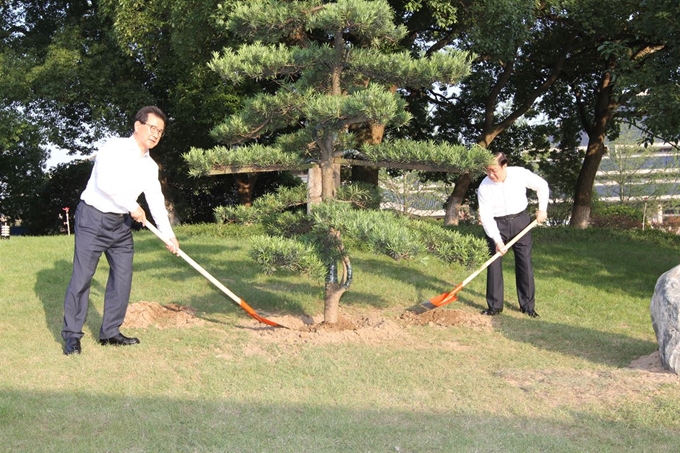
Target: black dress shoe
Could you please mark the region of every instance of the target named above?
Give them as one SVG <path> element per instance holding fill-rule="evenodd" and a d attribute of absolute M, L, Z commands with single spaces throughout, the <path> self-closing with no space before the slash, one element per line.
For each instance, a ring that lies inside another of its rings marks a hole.
<path fill-rule="evenodd" d="M 498 314 L 502 313 L 503 309 L 496 309 L 491 308 L 484 310 L 480 313 L 483 315 L 490 316 L 494 316 Z"/>
<path fill-rule="evenodd" d="M 532 318 L 538 318 L 539 316 L 537 312 L 533 310 L 527 310 L 522 312 L 526 314 L 526 315 Z"/>
<path fill-rule="evenodd" d="M 102 339 L 99 341 L 101 345 L 106 345 L 125 346 L 130 345 L 139 344 L 140 342 L 138 338 L 131 337 L 127 337 L 120 333 L 110 338 Z"/>
<path fill-rule="evenodd" d="M 81 347 L 80 338 L 70 337 L 65 340 L 65 345 L 63 351 L 65 355 L 80 354 L 81 352 Z"/>

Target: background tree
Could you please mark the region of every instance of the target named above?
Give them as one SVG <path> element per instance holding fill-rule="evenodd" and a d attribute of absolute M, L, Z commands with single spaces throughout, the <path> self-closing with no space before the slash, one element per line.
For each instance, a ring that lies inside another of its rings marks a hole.
<path fill-rule="evenodd" d="M 21 219 L 26 215 L 28 206 L 35 196 L 43 180 L 43 166 L 46 159 L 46 153 L 40 146 L 40 136 L 38 127 L 18 117 L 15 110 L 0 108 L 0 216 L 4 216 L 10 222 Z"/>
<path fill-rule="evenodd" d="M 676 115 L 664 114 L 668 107 L 677 108 L 677 34 L 668 30 L 677 30 L 677 2 L 658 0 L 641 3 L 627 0 L 609 1 L 605 7 L 598 1 L 552 1 L 535 3 L 516 1 L 455 1 L 446 6 L 440 0 L 396 1 L 405 13 L 414 48 L 435 50 L 448 46 L 474 51 L 478 56 L 460 91 L 427 93 L 431 102 L 437 105 L 436 116 L 440 132 L 451 139 L 477 143 L 492 150 L 513 151 L 496 141 L 512 129 L 519 117 L 539 118 L 542 124 L 532 128 L 520 128 L 532 136 L 530 157 L 539 159 L 541 168 L 551 180 L 551 186 L 564 193 L 571 183 L 567 198 L 574 201 L 571 218 L 572 226 L 586 226 L 594 178 L 604 149 L 603 145 L 605 137 L 616 138 L 617 120 L 639 124 L 642 119 L 651 126 L 642 128 L 667 140 L 677 139 Z M 456 224 L 457 206 L 471 194 L 469 177 L 461 174 L 447 203 L 447 222 Z M 587 150 L 584 154 L 578 150 L 583 133 L 589 137 Z"/>
<path fill-rule="evenodd" d="M 64 208 L 69 207 L 69 219 L 72 228 L 75 209 L 80 200 L 80 196 L 89 178 L 93 165 L 93 160 L 77 160 L 67 163 L 63 163 L 48 171 L 41 183 L 36 186 L 36 192 L 33 198 L 27 205 L 29 209 L 22 215 L 23 225 L 34 234 L 42 235 L 59 234 L 66 232 Z"/>
<path fill-rule="evenodd" d="M 599 2 L 577 2 L 571 5 L 566 18 L 573 28 L 581 30 L 578 38 L 583 44 L 570 56 L 570 64 L 564 72 L 560 83 L 555 85 L 549 102 L 554 106 L 558 106 L 562 121 L 570 122 L 577 118 L 587 138 L 586 150 L 574 191 L 574 202 L 570 225 L 581 229 L 588 226 L 596 174 L 606 150 L 605 143 L 608 138 L 614 140 L 618 135 L 621 123 L 648 122 L 652 124 L 670 124 L 667 120 L 649 117 L 643 119 L 642 115 L 647 112 L 662 113 L 657 109 L 642 109 L 648 102 L 638 101 L 638 97 L 650 91 L 655 92 L 677 73 L 677 59 L 678 37 L 665 31 L 670 27 L 677 27 L 676 16 L 678 6 L 666 1 L 637 2 L 623 0 L 603 5 Z M 555 110 L 547 109 L 550 116 Z M 654 127 L 660 132 L 663 127 Z"/>
<path fill-rule="evenodd" d="M 13 0 L 0 3 L 0 60 L 3 69 L 0 73 L 0 95 L 5 106 L 11 106 L 13 112 L 39 128 L 40 143 L 46 151 L 47 145 L 61 147 L 76 156 L 92 154 L 101 138 L 115 134 L 131 134 L 133 116 L 143 104 L 156 104 L 168 114 L 167 135 L 153 151 L 153 157 L 161 166 L 161 176 L 171 215 L 185 221 L 213 221 L 214 201 L 237 203 L 239 197 L 231 197 L 234 178 L 187 178 L 188 167 L 181 157 L 191 146 L 207 146 L 213 143 L 209 131 L 216 122 L 235 110 L 239 103 L 240 92 L 222 87 L 207 66 L 213 52 L 227 44 L 227 38 L 212 18 L 218 7 L 218 1 L 179 0 L 139 2 L 127 1 L 75 1 Z M 265 178 L 263 187 L 277 187 L 275 174 Z M 246 84 L 241 90 L 255 89 L 256 84 Z"/>

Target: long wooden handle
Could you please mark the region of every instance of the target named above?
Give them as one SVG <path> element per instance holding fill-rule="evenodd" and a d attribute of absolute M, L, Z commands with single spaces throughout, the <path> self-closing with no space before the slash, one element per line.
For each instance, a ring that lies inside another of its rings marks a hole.
<path fill-rule="evenodd" d="M 493 256 L 486 261 L 481 267 L 468 277 L 462 282 L 462 286 L 466 285 L 480 273 L 485 269 L 492 263 L 501 256 L 502 256 L 502 252 L 497 252 Z M 533 221 L 504 246 L 506 251 L 520 239 L 529 231 L 533 228 L 538 224 L 538 220 L 533 220 Z"/>
<path fill-rule="evenodd" d="M 276 327 L 286 327 L 265 318 L 256 313 L 254 309 L 247 304 L 244 300 L 237 296 L 206 270 L 180 249 L 177 249 L 177 254 L 182 258 L 197 271 L 212 283 L 248 313 L 252 317 L 265 324 Z M 170 245 L 173 243 L 160 232 L 157 228 L 147 221 L 145 226 L 166 244 Z"/>

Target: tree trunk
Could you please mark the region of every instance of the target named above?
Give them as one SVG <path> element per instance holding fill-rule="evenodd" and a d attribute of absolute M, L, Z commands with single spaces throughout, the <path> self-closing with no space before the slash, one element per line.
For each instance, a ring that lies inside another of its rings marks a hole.
<path fill-rule="evenodd" d="M 384 135 L 385 125 L 371 124 L 363 124 L 358 127 L 351 128 L 351 130 L 355 135 L 359 144 L 371 144 L 373 145 L 381 143 Z M 352 181 L 359 182 L 364 182 L 377 187 L 379 183 L 379 167 L 359 166 L 353 166 L 351 176 Z"/>
<path fill-rule="evenodd" d="M 331 227 L 328 233 L 331 239 L 328 244 L 334 243 L 341 255 L 342 273 L 342 278 L 338 280 L 338 271 L 337 264 L 333 263 L 328 266 L 324 297 L 324 323 L 329 324 L 334 324 L 338 323 L 339 303 L 341 296 L 350 288 L 353 278 L 353 273 L 351 263 L 349 257 L 345 252 L 344 246 L 341 240 L 341 236 L 339 231 Z"/>
<path fill-rule="evenodd" d="M 589 141 L 588 148 L 577 182 L 574 198 L 574 202 L 570 224 L 571 227 L 582 229 L 586 229 L 589 224 L 593 189 L 595 178 L 605 150 L 603 141 L 605 137 L 601 137 L 600 141 Z"/>
<path fill-rule="evenodd" d="M 445 204 L 445 210 L 444 225 L 448 225 L 459 226 L 459 210 L 466 193 L 471 180 L 469 173 L 462 173 L 457 179 L 453 190 L 451 194 L 448 198 Z"/>
<path fill-rule="evenodd" d="M 329 324 L 335 324 L 338 322 L 339 310 L 339 300 L 346 290 L 341 284 L 337 283 L 327 282 L 325 285 L 324 317 L 324 323 Z"/>
<path fill-rule="evenodd" d="M 579 115 L 589 138 L 586 154 L 576 185 L 570 227 L 585 229 L 589 226 L 593 188 L 598 169 L 606 150 L 604 144 L 607 126 L 614 114 L 617 104 L 614 97 L 612 76 L 610 71 L 605 71 L 602 75 L 597 93 L 593 123 L 589 124 L 586 118 L 585 103 L 577 96 L 577 103 L 579 107 Z"/>
<path fill-rule="evenodd" d="M 165 201 L 165 206 L 168 213 L 168 217 L 171 225 L 175 226 L 180 224 L 181 220 L 179 216 L 175 207 L 174 200 L 173 196 L 172 196 L 167 176 L 163 169 L 163 165 L 157 162 L 159 169 L 159 179 L 161 186 L 162 191 Z"/>
<path fill-rule="evenodd" d="M 252 206 L 253 198 L 253 193 L 258 176 L 256 173 L 241 173 L 233 175 L 235 176 L 240 205 L 241 204 L 248 207 Z"/>
<path fill-rule="evenodd" d="M 320 163 L 320 171 L 322 179 L 321 183 L 322 189 L 321 196 L 322 194 L 322 200 L 327 200 L 334 199 L 336 195 L 336 191 L 337 187 L 335 182 L 337 175 L 336 169 L 337 165 L 333 164 L 332 160 L 322 160 Z"/>

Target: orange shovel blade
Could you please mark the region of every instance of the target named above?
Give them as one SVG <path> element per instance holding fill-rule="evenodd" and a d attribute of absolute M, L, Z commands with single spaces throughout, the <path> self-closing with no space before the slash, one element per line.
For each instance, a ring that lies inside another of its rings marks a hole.
<path fill-rule="evenodd" d="M 463 283 L 461 283 L 455 288 L 449 292 L 441 294 L 432 298 L 427 301 L 420 304 L 423 308 L 432 309 L 437 308 L 455 301 L 457 300 L 457 294 L 463 287 Z"/>
<path fill-rule="evenodd" d="M 251 307 L 242 299 L 241 299 L 239 304 L 250 316 L 259 321 L 270 326 L 277 327 L 287 327 L 273 321 L 263 317 L 255 312 L 255 310 Z"/>

